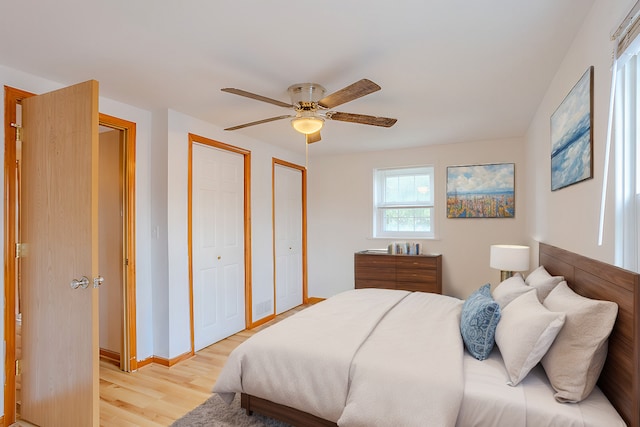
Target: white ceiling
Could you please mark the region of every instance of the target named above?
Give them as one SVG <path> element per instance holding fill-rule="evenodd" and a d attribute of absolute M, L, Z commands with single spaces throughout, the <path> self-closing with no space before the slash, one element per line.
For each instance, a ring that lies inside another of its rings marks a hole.
<path fill-rule="evenodd" d="M 68 85 L 93 78 L 100 82 L 100 95 L 149 110 L 170 108 L 224 127 L 290 113 L 284 108 L 219 91 L 224 87 L 234 87 L 289 103 L 287 89 L 292 83 L 317 82 L 331 93 L 365 77 L 381 85 L 382 90 L 338 107 L 337 111 L 398 118 L 398 122 L 391 129 L 329 120 L 322 131 L 323 140 L 310 148 L 318 154 L 395 148 L 523 136 L 545 91 L 594 0 L 356 0 L 326 0 L 318 3 L 305 0 L 108 0 L 6 0 L 0 6 L 0 64 Z M 304 151 L 304 137 L 293 130 L 286 119 L 234 131 L 266 142 Z"/>

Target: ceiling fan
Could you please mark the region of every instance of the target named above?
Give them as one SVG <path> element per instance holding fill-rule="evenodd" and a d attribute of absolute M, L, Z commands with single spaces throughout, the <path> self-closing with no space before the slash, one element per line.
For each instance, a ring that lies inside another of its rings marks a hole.
<path fill-rule="evenodd" d="M 291 104 L 235 88 L 223 88 L 222 91 L 242 96 L 294 110 L 296 114 L 287 114 L 251 122 L 224 129 L 230 131 L 292 117 L 291 123 L 295 130 L 306 135 L 307 145 L 321 140 L 320 132 L 326 120 L 332 120 L 385 127 L 392 127 L 398 119 L 332 111 L 335 107 L 377 91 L 381 89 L 379 85 L 367 79 L 362 79 L 325 97 L 325 88 L 316 83 L 302 83 L 291 85 L 288 89 L 291 100 Z"/>

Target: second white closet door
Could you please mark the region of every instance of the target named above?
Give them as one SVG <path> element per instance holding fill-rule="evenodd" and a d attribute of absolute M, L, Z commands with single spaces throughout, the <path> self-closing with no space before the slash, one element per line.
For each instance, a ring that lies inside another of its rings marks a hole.
<path fill-rule="evenodd" d="M 302 172 L 296 169 L 277 164 L 274 171 L 275 211 L 275 267 L 276 289 L 276 315 L 302 304 L 303 271 L 302 266 Z"/>

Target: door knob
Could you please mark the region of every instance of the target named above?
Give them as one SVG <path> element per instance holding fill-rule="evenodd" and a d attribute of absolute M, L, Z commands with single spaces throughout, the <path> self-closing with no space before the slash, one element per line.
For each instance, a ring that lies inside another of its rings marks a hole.
<path fill-rule="evenodd" d="M 89 284 L 89 279 L 85 276 L 81 276 L 83 277 L 79 280 L 77 279 L 73 279 L 70 284 L 71 289 L 76 289 L 80 288 L 85 289 L 87 288 Z"/>
<path fill-rule="evenodd" d="M 98 276 L 93 279 L 93 284 L 94 288 L 98 288 L 104 282 L 104 278 L 102 276 Z"/>

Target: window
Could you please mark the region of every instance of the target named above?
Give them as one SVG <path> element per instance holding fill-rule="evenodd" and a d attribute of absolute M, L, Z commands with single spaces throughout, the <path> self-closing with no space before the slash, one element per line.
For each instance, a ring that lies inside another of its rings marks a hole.
<path fill-rule="evenodd" d="M 640 37 L 634 39 L 630 36 L 623 39 L 619 45 L 620 51 L 615 63 L 612 87 L 613 95 L 613 120 L 608 123 L 613 136 L 615 185 L 615 236 L 614 240 L 615 264 L 629 270 L 640 271 L 640 252 L 638 246 L 640 239 L 640 152 L 637 148 L 638 138 L 637 128 L 640 123 L 640 63 L 638 56 L 640 49 Z M 603 206 L 606 195 L 603 182 Z"/>
<path fill-rule="evenodd" d="M 430 166 L 419 167 L 384 169 L 378 169 L 374 171 L 374 224 L 373 229 L 374 237 L 399 238 L 434 238 L 434 168 Z"/>
<path fill-rule="evenodd" d="M 638 115 L 640 111 L 638 91 L 640 80 L 638 58 L 636 52 L 631 52 L 618 59 L 617 83 L 615 90 L 615 118 L 613 124 L 615 162 L 614 167 L 616 179 L 615 186 L 615 265 L 638 272 L 638 241 L 640 241 L 638 222 L 638 209 L 640 198 L 638 182 L 638 165 L 640 152 L 636 148 L 638 141 L 636 130 L 638 123 Z"/>

